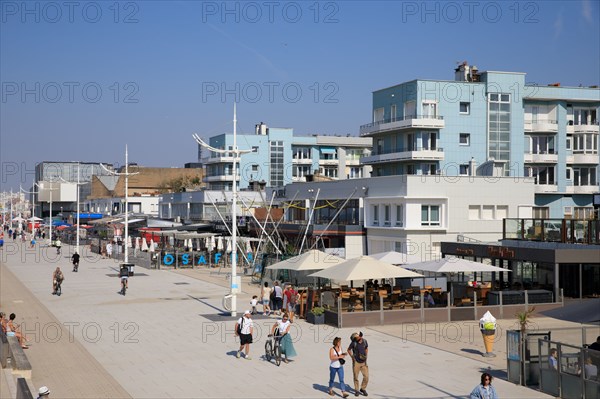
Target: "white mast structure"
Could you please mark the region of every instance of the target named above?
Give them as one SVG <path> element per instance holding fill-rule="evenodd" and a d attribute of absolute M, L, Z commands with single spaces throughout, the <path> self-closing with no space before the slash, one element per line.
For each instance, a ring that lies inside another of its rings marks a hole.
<path fill-rule="evenodd" d="M 236 103 L 234 103 L 233 136 L 233 151 L 229 151 L 228 149 L 217 149 L 204 142 L 197 134 L 193 134 L 193 137 L 198 144 L 207 149 L 216 153 L 225 154 L 233 152 L 234 157 L 232 170 L 233 174 L 232 197 L 232 215 L 231 219 L 232 223 L 232 265 L 231 282 L 230 286 L 231 290 L 231 316 L 235 317 L 237 314 L 237 307 L 236 294 L 241 287 L 238 286 L 237 277 L 237 192 L 237 163 L 240 155 L 252 152 L 252 150 L 239 150 L 237 146 L 237 132 Z"/>
<path fill-rule="evenodd" d="M 140 173 L 136 172 L 128 173 L 128 151 L 126 143 L 125 156 L 125 173 L 119 173 L 112 171 L 107 168 L 102 164 L 99 165 L 108 173 L 112 175 L 119 176 L 125 176 L 125 215 L 124 238 L 124 249 L 125 247 L 124 256 L 124 264 L 128 263 L 128 208 L 128 179 L 130 175 L 135 175 Z"/>
<path fill-rule="evenodd" d="M 32 230 L 31 228 L 32 238 L 36 237 L 35 236 L 35 221 L 36 223 L 35 216 L 35 194 L 39 194 L 39 187 L 34 181 L 34 185 L 38 187 L 38 192 L 34 191 L 36 190 L 30 192 L 28 191 L 23 190 L 20 186 L 20 191 L 27 194 L 33 194 L 32 215 L 31 219 L 32 223 Z"/>
<path fill-rule="evenodd" d="M 79 228 L 80 222 L 80 185 L 85 183 L 80 183 L 80 162 L 78 162 L 77 175 L 77 188 L 76 192 L 77 197 L 76 208 L 76 222 L 77 226 L 76 239 L 76 246 L 75 253 L 79 254 L 80 238 L 80 226 Z M 72 182 L 66 181 L 64 178 L 60 177 L 61 180 L 66 183 L 72 184 Z"/>

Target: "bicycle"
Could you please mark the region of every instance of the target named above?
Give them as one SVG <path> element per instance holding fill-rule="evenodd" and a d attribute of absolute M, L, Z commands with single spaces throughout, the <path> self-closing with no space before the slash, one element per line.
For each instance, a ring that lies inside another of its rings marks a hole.
<path fill-rule="evenodd" d="M 62 280 L 56 280 L 56 282 L 55 287 L 56 285 L 55 294 L 58 296 L 60 296 L 62 292 L 61 286 L 62 282 Z"/>
<path fill-rule="evenodd" d="M 272 358 L 275 359 L 275 365 L 280 366 L 282 358 L 281 357 L 281 352 L 280 341 L 282 336 L 278 335 L 274 336 L 271 334 L 268 335 L 269 338 L 265 344 L 265 358 L 270 362 Z M 272 338 L 274 338 L 274 343 Z"/>
<path fill-rule="evenodd" d="M 73 272 L 78 272 L 78 270 L 79 262 L 73 262 Z"/>
<path fill-rule="evenodd" d="M 122 285 L 120 294 L 124 296 L 126 295 L 127 286 L 126 279 L 121 279 L 121 285 Z"/>

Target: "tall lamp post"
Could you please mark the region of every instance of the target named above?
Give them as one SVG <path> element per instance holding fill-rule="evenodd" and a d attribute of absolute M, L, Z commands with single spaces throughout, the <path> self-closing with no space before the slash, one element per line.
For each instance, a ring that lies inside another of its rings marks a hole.
<path fill-rule="evenodd" d="M 32 230 L 31 228 L 32 237 L 35 237 L 35 196 L 39 191 L 39 186 L 38 188 L 38 192 L 34 191 L 29 192 L 24 190 L 20 187 L 21 192 L 28 194 L 32 194 L 33 195 L 32 214 L 31 221 L 32 219 Z M 33 184 L 37 186 L 36 182 Z"/>
<path fill-rule="evenodd" d="M 52 192 L 58 189 L 59 188 L 54 188 L 50 187 L 50 188 L 46 190 L 50 192 L 49 205 L 49 213 L 50 211 L 49 218 L 49 246 L 52 246 L 52 222 L 53 224 L 52 215 L 52 205 L 53 201 Z M 44 187 L 45 183 L 43 182 L 40 184 L 35 183 L 35 184 L 38 188 L 43 190 L 46 191 Z M 49 182 L 47 183 L 51 183 L 53 182 Z"/>
<path fill-rule="evenodd" d="M 232 242 L 232 258 L 231 289 L 231 316 L 235 317 L 237 314 L 237 307 L 236 294 L 240 288 L 237 281 L 237 197 L 237 162 L 240 155 L 252 152 L 252 150 L 239 150 L 237 146 L 237 133 L 236 104 L 234 102 L 233 136 L 233 151 L 234 157 L 232 170 L 233 174 L 232 197 Z M 223 154 L 232 152 L 226 149 L 218 149 L 211 146 L 204 142 L 197 134 L 193 134 L 193 137 L 197 143 L 211 151 Z"/>
<path fill-rule="evenodd" d="M 78 161 L 77 176 L 77 183 L 76 198 L 76 223 L 77 227 L 76 234 L 76 246 L 75 253 L 79 254 L 80 236 L 80 226 L 79 228 L 80 222 L 80 185 L 85 183 L 80 183 L 80 164 Z M 66 183 L 73 183 L 67 181 L 61 177 L 59 178 Z"/>
<path fill-rule="evenodd" d="M 119 176 L 125 176 L 125 211 L 124 246 L 125 249 L 124 254 L 124 264 L 128 264 L 128 227 L 128 179 L 130 175 L 135 175 L 139 173 L 139 172 L 128 173 L 128 150 L 126 144 L 125 153 L 125 173 L 119 173 L 112 171 L 107 168 L 102 164 L 99 165 L 108 173 L 112 175 Z M 131 268 L 130 271 L 131 274 Z"/>

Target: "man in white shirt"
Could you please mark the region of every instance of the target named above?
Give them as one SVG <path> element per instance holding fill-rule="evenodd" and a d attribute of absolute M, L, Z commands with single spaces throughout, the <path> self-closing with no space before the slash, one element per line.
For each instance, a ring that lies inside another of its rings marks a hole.
<path fill-rule="evenodd" d="M 253 321 L 251 318 L 251 312 L 248 310 L 246 310 L 241 318 L 236 322 L 235 329 L 235 334 L 240 337 L 240 347 L 237 352 L 236 357 L 240 359 L 242 350 L 245 348 L 245 359 L 250 360 L 252 359 L 249 355 L 250 345 L 252 343 L 253 325 Z"/>

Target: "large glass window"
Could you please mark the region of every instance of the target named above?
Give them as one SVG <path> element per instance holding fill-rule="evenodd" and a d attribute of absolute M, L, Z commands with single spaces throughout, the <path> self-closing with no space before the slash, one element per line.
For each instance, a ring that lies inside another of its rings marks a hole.
<path fill-rule="evenodd" d="M 396 216 L 395 225 L 398 227 L 402 227 L 403 225 L 403 205 L 396 205 Z"/>
<path fill-rule="evenodd" d="M 390 216 L 391 210 L 391 206 L 389 205 L 384 205 L 384 225 L 388 226 L 390 225 L 390 221 L 391 215 Z"/>
<path fill-rule="evenodd" d="M 293 169 L 293 177 L 295 177 L 300 178 L 310 174 L 311 172 L 311 166 L 309 165 L 294 165 Z"/>
<path fill-rule="evenodd" d="M 510 95 L 506 94 L 490 93 L 488 99 L 488 113 L 489 117 L 488 126 L 488 156 L 497 161 L 506 161 L 504 173 L 507 177 L 510 171 L 508 165 L 510 162 L 510 118 L 511 112 Z"/>
<path fill-rule="evenodd" d="M 526 166 L 525 169 L 525 175 L 531 177 L 535 178 L 535 184 L 542 185 L 556 185 L 555 174 L 555 166 Z"/>
<path fill-rule="evenodd" d="M 596 167 L 580 167 L 576 168 L 573 168 L 573 185 L 578 186 L 593 186 L 598 185 L 596 175 Z"/>
<path fill-rule="evenodd" d="M 379 223 L 379 206 L 377 205 L 373 205 L 372 208 L 373 212 L 373 216 L 372 221 L 373 219 L 373 225 L 378 225 Z"/>
<path fill-rule="evenodd" d="M 311 151 L 310 147 L 292 147 L 292 155 L 294 160 L 299 159 L 297 160 L 304 159 L 311 159 Z"/>
<path fill-rule="evenodd" d="M 361 167 L 350 167 L 349 174 L 348 178 L 352 179 L 355 178 L 362 178 L 363 176 L 363 168 Z"/>
<path fill-rule="evenodd" d="M 546 135 L 533 135 L 529 137 L 530 154 L 555 154 L 554 139 L 553 135 L 544 136 Z"/>
<path fill-rule="evenodd" d="M 421 210 L 421 226 L 440 226 L 440 205 L 422 205 Z"/>
<path fill-rule="evenodd" d="M 270 181 L 271 187 L 282 187 L 284 184 L 284 150 L 283 141 L 270 141 Z"/>
<path fill-rule="evenodd" d="M 598 154 L 598 134 L 587 133 L 589 134 L 576 134 L 572 135 L 572 145 L 574 154 Z"/>

